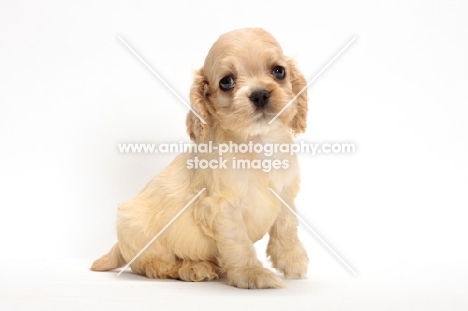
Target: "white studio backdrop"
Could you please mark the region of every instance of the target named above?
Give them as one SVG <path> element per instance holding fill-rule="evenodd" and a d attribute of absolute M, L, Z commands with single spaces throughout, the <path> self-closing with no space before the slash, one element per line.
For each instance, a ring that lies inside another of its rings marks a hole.
<path fill-rule="evenodd" d="M 193 72 L 201 66 L 208 50 L 220 34 L 240 27 L 261 27 L 272 33 L 282 45 L 286 54 L 295 57 L 306 78 L 311 79 L 353 36 L 357 39 L 309 88 L 308 132 L 297 139 L 309 142 L 349 142 L 357 144 L 357 152 L 352 155 L 300 156 L 303 177 L 302 191 L 297 199 L 298 212 L 359 274 L 382 273 L 400 265 L 416 266 L 427 261 L 446 263 L 468 259 L 466 244 L 467 229 L 468 143 L 467 103 L 468 87 L 468 26 L 466 1 L 412 1 L 320 1 L 146 2 L 102 1 L 94 4 L 46 1 L 41 3 L 4 1 L 0 5 L 0 173 L 1 209 L 0 226 L 1 258 L 98 258 L 115 242 L 115 217 L 118 203 L 132 197 L 176 155 L 120 154 L 116 144 L 124 142 L 149 142 L 154 143 L 188 141 L 184 126 L 187 110 L 117 38 L 121 36 L 183 97 L 187 99 Z M 308 250 L 313 269 L 327 269 L 332 273 L 350 273 L 302 226 L 300 232 Z"/>

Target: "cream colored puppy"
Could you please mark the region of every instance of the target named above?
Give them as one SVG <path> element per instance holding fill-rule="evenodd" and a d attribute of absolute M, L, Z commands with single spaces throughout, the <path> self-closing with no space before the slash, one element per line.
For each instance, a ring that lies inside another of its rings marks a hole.
<path fill-rule="evenodd" d="M 201 281 L 226 276 L 229 284 L 241 288 L 278 288 L 284 286 L 283 279 L 264 267 L 257 258 L 253 244 L 269 232 L 268 254 L 273 266 L 287 278 L 303 278 L 307 271 L 308 257 L 297 235 L 297 219 L 268 189 L 273 188 L 292 208 L 299 188 L 299 169 L 296 156 L 280 152 L 269 157 L 263 154 L 238 152 L 234 151 L 222 155 L 227 167 L 215 169 L 188 168 L 189 159 L 219 159 L 218 153 L 187 152 L 177 156 L 170 165 L 151 180 L 137 196 L 119 206 L 117 226 L 118 243 L 114 245 L 110 252 L 94 262 L 91 269 L 100 271 L 118 268 L 129 262 L 202 188 L 206 189 L 131 265 L 132 272 L 152 278 L 171 278 L 189 281 Z M 272 124 L 268 124 L 307 83 L 291 59 L 284 56 L 281 47 L 271 35 L 262 29 L 247 28 L 233 31 L 220 36 L 207 55 L 203 68 L 197 71 L 190 93 L 191 107 L 202 117 L 206 124 L 190 111 L 185 122 L 190 138 L 197 144 L 212 142 L 214 146 L 230 142 L 240 144 L 292 143 L 292 137 L 306 129 L 307 95 L 304 91 Z M 238 159 L 249 160 L 280 160 L 289 165 L 267 172 L 261 169 L 237 169 L 233 166 Z"/>

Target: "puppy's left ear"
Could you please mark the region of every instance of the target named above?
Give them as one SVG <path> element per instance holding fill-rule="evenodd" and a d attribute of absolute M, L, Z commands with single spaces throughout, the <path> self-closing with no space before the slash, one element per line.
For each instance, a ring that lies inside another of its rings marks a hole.
<path fill-rule="evenodd" d="M 308 107 L 307 104 L 308 100 L 307 95 L 307 89 L 305 89 L 298 97 L 293 104 L 297 106 L 297 113 L 293 118 L 291 122 L 291 128 L 295 136 L 296 135 L 305 132 Z M 288 63 L 290 79 L 292 86 L 292 90 L 295 96 L 304 88 L 307 84 L 306 80 L 302 74 L 297 68 L 296 63 L 291 59 L 286 60 Z"/>

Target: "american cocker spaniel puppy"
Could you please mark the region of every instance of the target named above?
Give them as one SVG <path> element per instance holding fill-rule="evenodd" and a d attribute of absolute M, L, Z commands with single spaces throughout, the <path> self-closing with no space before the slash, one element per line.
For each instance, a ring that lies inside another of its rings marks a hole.
<path fill-rule="evenodd" d="M 130 266 L 133 272 L 151 278 L 170 278 L 188 281 L 204 281 L 226 276 L 228 284 L 241 288 L 279 288 L 285 285 L 282 278 L 262 265 L 257 258 L 253 243 L 269 234 L 267 253 L 275 269 L 287 278 L 304 278 L 307 272 L 308 258 L 305 250 L 297 235 L 298 218 L 268 189 L 273 189 L 292 209 L 299 189 L 300 173 L 296 155 L 282 152 L 267 155 L 255 152 L 242 152 L 234 148 L 222 154 L 224 167 L 202 169 L 194 166 L 194 160 L 220 160 L 219 152 L 202 152 L 195 150 L 178 155 L 171 164 L 152 179 L 137 196 L 120 205 L 118 209 L 117 231 L 118 241 L 109 252 L 94 262 L 91 269 L 98 271 L 111 270 L 124 266 L 154 237 L 163 229 L 178 212 L 204 188 L 202 193 Z M 192 141 L 198 145 L 211 142 L 214 147 L 223 144 L 292 144 L 292 138 L 306 129 L 307 91 L 302 92 L 270 125 L 269 123 L 306 85 L 306 81 L 292 60 L 284 55 L 280 46 L 273 36 L 260 28 L 247 28 L 232 31 L 222 35 L 214 44 L 206 57 L 203 68 L 197 71 L 190 93 L 191 106 L 201 119 L 190 110 L 186 119 L 187 130 Z M 277 161 L 271 170 L 235 165 L 240 161 Z"/>

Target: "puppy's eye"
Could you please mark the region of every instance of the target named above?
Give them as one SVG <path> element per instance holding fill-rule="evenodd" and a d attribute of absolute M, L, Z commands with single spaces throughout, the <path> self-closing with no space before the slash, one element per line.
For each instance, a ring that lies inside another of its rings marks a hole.
<path fill-rule="evenodd" d="M 233 89 L 234 83 L 235 85 L 234 80 L 232 76 L 227 76 L 223 78 L 222 78 L 219 83 L 220 88 L 224 91 L 229 91 L 232 87 Z"/>
<path fill-rule="evenodd" d="M 286 73 L 284 68 L 280 66 L 276 66 L 272 69 L 272 73 L 275 78 L 281 80 L 285 78 Z"/>

